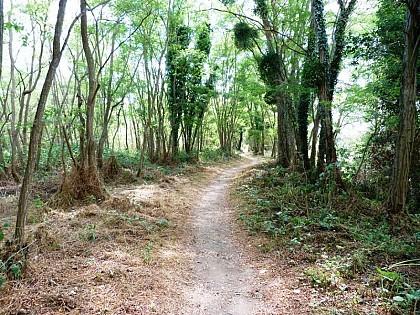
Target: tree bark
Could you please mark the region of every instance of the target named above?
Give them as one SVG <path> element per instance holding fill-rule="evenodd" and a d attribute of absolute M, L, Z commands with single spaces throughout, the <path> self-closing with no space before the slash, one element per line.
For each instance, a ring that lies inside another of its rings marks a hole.
<path fill-rule="evenodd" d="M 0 49 L 0 78 L 2 78 L 2 73 L 3 55 L 3 44 L 2 46 L 4 35 L 4 5 L 3 0 L 0 0 L 0 44 L 1 42 Z"/>
<path fill-rule="evenodd" d="M 0 0 L 0 52 L 0 78 L 2 78 L 2 74 L 3 56 L 3 47 L 2 42 L 3 44 L 4 30 L 4 7 L 3 0 Z M 3 151 L 3 145 L 1 139 L 0 140 L 0 167 L 4 167 L 5 165 Z M 3 120 L 3 118 L 6 114 L 5 110 L 0 116 L 0 119 Z M 1 138 L 3 126 L 1 126 L 0 129 L 0 136 Z M 4 169 L 0 170 L 0 176 L 1 174 L 3 170 Z"/>
<path fill-rule="evenodd" d="M 94 112 L 96 101 L 96 97 L 98 90 L 99 86 L 97 80 L 95 70 L 95 65 L 93 55 L 89 45 L 89 42 L 87 28 L 87 11 L 86 0 L 81 0 L 80 5 L 82 15 L 81 16 L 81 33 L 83 50 L 85 55 L 87 65 L 88 75 L 88 96 L 86 105 L 87 109 L 86 122 L 86 150 L 87 166 L 90 171 L 96 172 L 95 150 L 94 133 Z"/>
<path fill-rule="evenodd" d="M 11 163 L 10 167 L 13 178 L 17 183 L 21 181 L 17 172 L 17 167 L 18 145 L 18 132 L 16 124 L 16 89 L 15 66 L 15 61 L 13 53 L 13 29 L 11 26 L 9 29 L 9 43 L 8 43 L 10 63 L 10 82 L 11 86 L 9 93 L 11 113 L 10 122 L 11 153 Z M 13 1 L 10 2 L 11 8 L 8 15 L 8 22 L 12 24 L 12 17 Z"/>
<path fill-rule="evenodd" d="M 409 172 L 415 134 L 416 121 L 417 77 L 417 62 L 419 53 L 420 39 L 420 0 L 408 0 L 405 2 L 408 8 L 406 16 L 405 37 L 405 44 L 403 62 L 404 67 L 401 87 L 399 124 L 399 128 L 396 148 L 396 152 L 391 183 L 388 212 L 392 220 L 395 220 L 397 216 L 403 214 L 406 204 L 406 198 L 409 187 Z"/>
<path fill-rule="evenodd" d="M 112 112 L 112 105 L 113 97 L 112 88 L 112 84 L 114 72 L 114 54 L 112 53 L 110 57 L 109 75 L 109 79 L 107 85 L 105 107 L 102 119 L 102 130 L 100 138 L 98 143 L 97 154 L 97 166 L 101 169 L 103 165 L 103 156 L 104 146 L 106 141 L 108 137 L 108 126 Z M 115 42 L 116 32 L 112 33 L 111 46 L 111 51 L 114 51 L 115 46 Z"/>
<path fill-rule="evenodd" d="M 14 240 L 15 244 L 22 245 L 24 240 L 24 231 L 27 213 L 27 201 L 30 185 L 35 164 L 36 155 L 41 141 L 42 120 L 47 100 L 57 68 L 60 62 L 63 50 L 61 49 L 60 38 L 62 33 L 65 10 L 67 0 L 60 0 L 54 34 L 52 59 L 48 69 L 38 102 L 37 109 L 31 131 L 29 146 L 28 157 L 25 174 L 23 180 L 20 192 L 18 207 L 17 220 L 15 229 Z"/>
<path fill-rule="evenodd" d="M 318 52 L 319 62 L 321 69 L 320 77 L 318 81 L 318 93 L 319 103 L 318 110 L 321 126 L 318 155 L 317 167 L 319 173 L 323 171 L 326 165 L 337 163 L 337 157 L 332 120 L 332 105 L 333 97 L 343 55 L 344 45 L 344 37 L 349 17 L 355 6 L 357 0 L 350 0 L 347 6 L 344 5 L 343 1 L 339 1 L 340 11 L 337 19 L 333 37 L 334 39 L 331 54 L 329 51 L 324 14 L 324 7 L 323 0 L 314 0 L 313 3 L 315 27 L 318 41 Z M 337 164 L 334 168 L 336 184 L 341 187 L 345 187 Z"/>

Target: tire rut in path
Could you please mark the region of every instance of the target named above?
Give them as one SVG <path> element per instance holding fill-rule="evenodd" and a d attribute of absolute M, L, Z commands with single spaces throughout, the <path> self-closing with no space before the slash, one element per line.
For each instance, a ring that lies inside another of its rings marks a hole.
<path fill-rule="evenodd" d="M 228 203 L 228 189 L 235 175 L 245 168 L 258 163 L 255 159 L 236 167 L 225 171 L 220 175 L 205 189 L 204 194 L 193 209 L 193 232 L 194 242 L 191 249 L 194 255 L 193 260 L 194 283 L 189 288 L 186 296 L 190 304 L 184 314 L 226 314 L 239 315 L 256 314 L 261 309 L 262 301 L 255 296 L 258 292 L 256 281 L 256 271 L 247 263 L 240 250 L 233 242 L 233 235 L 235 220 L 234 214 Z"/>

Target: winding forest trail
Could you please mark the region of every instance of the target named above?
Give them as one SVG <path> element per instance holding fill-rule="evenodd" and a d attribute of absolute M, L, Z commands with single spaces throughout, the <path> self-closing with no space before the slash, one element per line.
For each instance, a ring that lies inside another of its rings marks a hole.
<path fill-rule="evenodd" d="M 233 242 L 235 218 L 232 207 L 229 203 L 228 194 L 229 188 L 235 176 L 246 168 L 259 163 L 257 159 L 249 159 L 235 167 L 227 170 L 211 182 L 192 211 L 193 243 L 191 247 L 193 258 L 193 268 L 194 276 L 193 284 L 187 288 L 186 299 L 192 304 L 185 310 L 185 314 L 257 314 L 263 308 L 256 278 L 257 272 L 244 258 L 244 253 Z"/>

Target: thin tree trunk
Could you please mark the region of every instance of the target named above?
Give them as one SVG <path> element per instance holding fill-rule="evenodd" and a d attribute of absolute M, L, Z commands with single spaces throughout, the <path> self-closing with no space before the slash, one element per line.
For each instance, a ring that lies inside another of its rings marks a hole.
<path fill-rule="evenodd" d="M 314 118 L 314 125 L 312 130 L 311 139 L 312 139 L 311 146 L 310 165 L 311 169 L 315 167 L 316 156 L 317 152 L 317 143 L 319 130 L 320 120 L 318 110 Z"/>
<path fill-rule="evenodd" d="M 3 56 L 3 47 L 4 29 L 4 5 L 3 0 L 0 0 L 0 78 L 2 78 L 2 74 Z"/>
<path fill-rule="evenodd" d="M 15 64 L 13 52 L 13 29 L 11 26 L 9 29 L 9 44 L 10 72 L 11 88 L 9 92 L 10 103 L 11 111 L 10 128 L 11 148 L 11 173 L 15 181 L 18 182 L 20 181 L 19 177 L 17 173 L 17 166 L 18 144 L 18 131 L 16 125 L 16 106 L 15 102 L 16 94 Z M 12 24 L 12 15 L 13 3 L 11 0 L 10 4 L 11 8 L 8 15 L 8 22 Z"/>
<path fill-rule="evenodd" d="M 2 78 L 2 74 L 3 56 L 3 47 L 4 27 L 4 5 L 3 0 L 0 0 L 0 78 Z M 3 151 L 3 146 L 0 138 L 0 166 L 4 167 L 5 165 Z M 5 114 L 6 116 L 6 112 L 5 111 L 0 117 L 1 120 Z M 1 138 L 3 128 L 0 128 L 0 136 Z M 1 102 L 3 102 L 3 100 L 0 101 Z"/>
<path fill-rule="evenodd" d="M 93 55 L 89 45 L 88 33 L 87 28 L 87 11 L 86 0 L 81 0 L 80 5 L 82 15 L 81 18 L 81 33 L 83 49 L 85 56 L 87 65 L 88 75 L 88 96 L 86 105 L 87 109 L 86 122 L 86 151 L 87 165 L 90 172 L 96 172 L 95 152 L 94 131 L 94 112 L 96 100 L 96 97 L 99 87 L 96 76 L 95 69 L 95 65 Z"/>
<path fill-rule="evenodd" d="M 60 0 L 55 29 L 53 44 L 53 51 L 52 58 L 39 98 L 37 109 L 31 131 L 27 164 L 26 165 L 26 169 L 21 188 L 19 197 L 17 219 L 15 230 L 14 239 L 15 244 L 22 245 L 24 240 L 24 231 L 27 213 L 27 202 L 30 184 L 32 179 L 32 175 L 35 165 L 35 158 L 41 139 L 42 120 L 46 104 L 53 80 L 63 52 L 60 42 L 61 33 L 62 33 L 65 10 L 67 0 Z"/>
<path fill-rule="evenodd" d="M 19 120 L 18 122 L 19 130 L 22 125 L 22 144 L 26 149 L 27 143 L 27 121 L 28 119 L 31 95 L 35 89 L 40 78 L 42 67 L 42 61 L 46 36 L 45 32 L 41 40 L 40 47 L 40 51 L 38 57 L 38 72 L 36 77 L 34 78 L 35 67 L 36 47 L 37 43 L 34 30 L 34 23 L 32 22 L 33 37 L 33 41 L 31 62 L 29 78 L 28 83 L 28 88 L 23 91 L 20 97 L 20 101 Z M 23 162 L 23 157 L 21 159 Z"/>
<path fill-rule="evenodd" d="M 113 99 L 112 87 L 112 83 L 114 71 L 114 54 L 112 53 L 110 57 L 109 75 L 109 79 L 107 85 L 106 96 L 105 107 L 102 119 L 102 130 L 100 138 L 98 142 L 97 155 L 97 163 L 99 168 L 102 168 L 103 164 L 103 156 L 104 146 L 108 136 L 108 125 L 110 120 L 110 116 L 112 112 L 111 107 Z M 115 47 L 115 42 L 116 32 L 112 33 L 111 46 L 111 51 L 114 51 Z"/>

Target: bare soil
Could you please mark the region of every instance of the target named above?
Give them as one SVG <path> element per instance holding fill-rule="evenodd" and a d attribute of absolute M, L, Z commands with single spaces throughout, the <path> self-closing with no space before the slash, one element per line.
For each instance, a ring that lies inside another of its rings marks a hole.
<path fill-rule="evenodd" d="M 175 176 L 162 176 L 153 184 L 143 184 L 116 187 L 111 192 L 112 198 L 102 204 L 64 209 L 52 209 L 33 204 L 29 218 L 28 230 L 29 256 L 23 277 L 6 282 L 0 292 L 0 314 L 223 314 L 310 314 L 307 310 L 307 304 L 303 299 L 306 288 L 299 288 L 299 275 L 291 269 L 263 259 L 256 251 L 258 245 L 250 243 L 246 233 L 239 229 L 236 220 L 235 204 L 229 197 L 229 191 L 234 178 L 259 161 L 246 159 L 221 167 L 209 166 L 187 170 Z M 0 220 L 14 225 L 15 198 L 0 199 Z M 6 237 L 11 238 L 12 228 L 6 229 Z"/>

